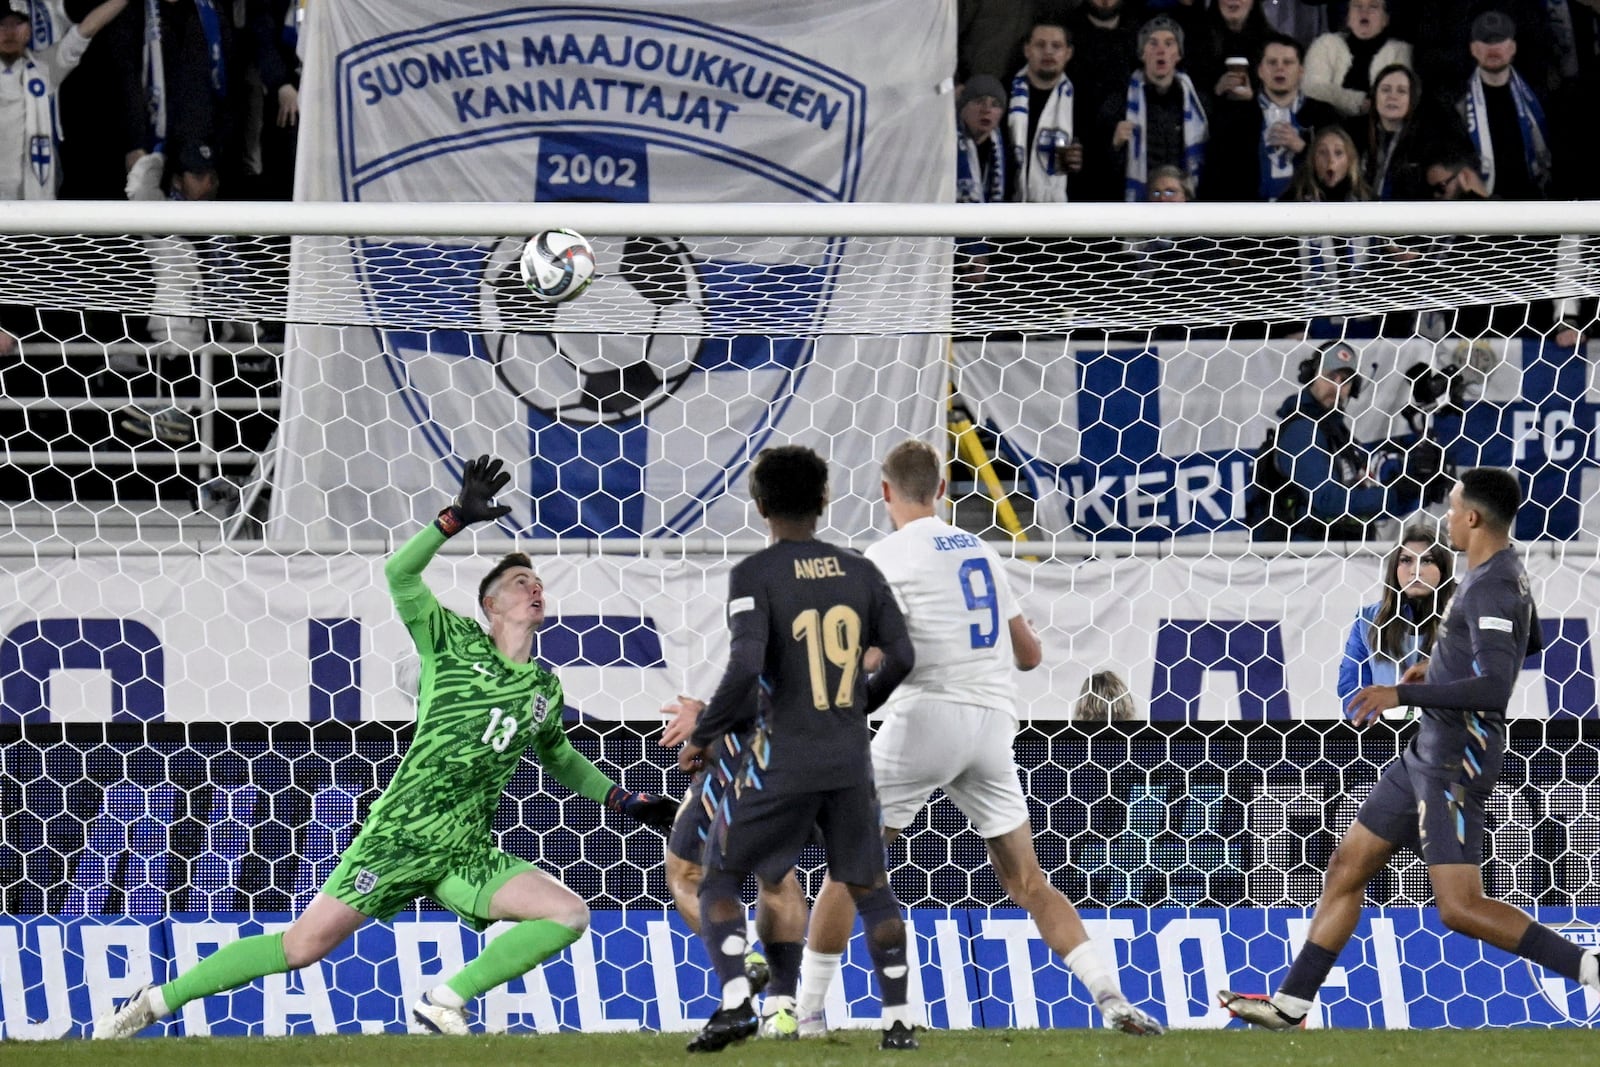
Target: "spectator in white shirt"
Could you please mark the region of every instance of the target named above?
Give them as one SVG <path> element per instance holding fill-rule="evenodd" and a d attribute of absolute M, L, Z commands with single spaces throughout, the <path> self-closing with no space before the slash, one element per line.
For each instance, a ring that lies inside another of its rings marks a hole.
<path fill-rule="evenodd" d="M 1412 45 L 1391 36 L 1389 30 L 1389 14 L 1386 0 L 1351 0 L 1348 8 L 1346 29 L 1325 34 L 1314 40 L 1306 53 L 1304 91 L 1308 97 L 1331 104 L 1347 117 L 1362 113 L 1369 104 L 1368 95 L 1374 76 L 1392 64 L 1411 65 Z"/>
<path fill-rule="evenodd" d="M 127 0 L 105 0 L 56 42 L 36 52 L 29 49 L 32 27 L 30 0 L 0 0 L 0 200 L 54 200 L 60 175 L 58 167 L 59 129 L 56 114 L 56 92 L 61 82 L 80 62 L 91 38 L 125 8 Z"/>

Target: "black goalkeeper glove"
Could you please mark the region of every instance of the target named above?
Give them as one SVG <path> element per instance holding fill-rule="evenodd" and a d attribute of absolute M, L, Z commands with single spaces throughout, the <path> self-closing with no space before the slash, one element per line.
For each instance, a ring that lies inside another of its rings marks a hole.
<path fill-rule="evenodd" d="M 445 536 L 452 536 L 471 523 L 496 520 L 510 513 L 512 509 L 508 506 L 493 503 L 494 499 L 510 480 L 511 474 L 503 469 L 503 462 L 486 454 L 466 463 L 463 470 L 461 490 L 453 504 L 440 512 L 436 523 Z"/>
<path fill-rule="evenodd" d="M 674 823 L 679 805 L 676 800 L 651 794 L 630 792 L 619 785 L 613 785 L 607 794 L 604 803 L 607 808 L 627 815 L 643 824 L 662 829 L 668 828 Z"/>

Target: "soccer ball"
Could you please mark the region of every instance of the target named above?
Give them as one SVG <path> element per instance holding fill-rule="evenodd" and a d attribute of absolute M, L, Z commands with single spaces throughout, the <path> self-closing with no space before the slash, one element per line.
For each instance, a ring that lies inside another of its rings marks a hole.
<path fill-rule="evenodd" d="M 665 237 L 601 238 L 597 251 L 611 267 L 597 278 L 582 308 L 570 303 L 530 302 L 523 298 L 520 239 L 510 239 L 490 255 L 481 284 L 485 350 L 504 386 L 527 407 L 553 420 L 575 426 L 623 422 L 643 417 L 668 399 L 692 377 L 701 360 L 708 317 L 700 275 L 693 256 L 681 241 Z"/>
<path fill-rule="evenodd" d="M 551 303 L 561 303 L 577 297 L 587 289 L 595 278 L 596 264 L 592 246 L 582 235 L 567 229 L 546 230 L 529 239 L 523 247 L 520 258 L 520 276 L 527 289 L 541 300 Z"/>

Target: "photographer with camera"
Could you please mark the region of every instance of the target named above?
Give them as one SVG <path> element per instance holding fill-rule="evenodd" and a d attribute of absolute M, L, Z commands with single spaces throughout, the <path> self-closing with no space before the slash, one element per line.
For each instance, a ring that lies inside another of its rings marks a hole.
<path fill-rule="evenodd" d="M 1345 341 L 1328 343 L 1299 365 L 1300 392 L 1286 399 L 1276 413 L 1278 421 L 1259 449 L 1245 511 L 1253 539 L 1261 541 L 1363 541 L 1375 537 L 1378 518 L 1408 513 L 1420 503 L 1422 487 L 1436 479 L 1443 454 L 1435 447 L 1407 447 L 1399 464 L 1354 442 L 1344 406 L 1360 392 L 1358 353 Z"/>

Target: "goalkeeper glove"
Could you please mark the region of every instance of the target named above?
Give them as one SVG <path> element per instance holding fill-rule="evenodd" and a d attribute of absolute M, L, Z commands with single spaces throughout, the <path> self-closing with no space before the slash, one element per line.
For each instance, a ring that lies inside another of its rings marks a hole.
<path fill-rule="evenodd" d="M 454 503 L 440 512 L 435 524 L 447 537 L 456 534 L 467 525 L 478 522 L 496 520 L 511 512 L 510 506 L 493 504 L 494 498 L 510 480 L 511 474 L 503 470 L 503 462 L 486 454 L 465 463 L 461 489 Z"/>
<path fill-rule="evenodd" d="M 619 785 L 613 785 L 607 793 L 604 804 L 608 809 L 626 814 L 642 824 L 662 829 L 670 827 L 675 820 L 679 803 L 668 798 L 645 793 L 630 792 Z"/>

